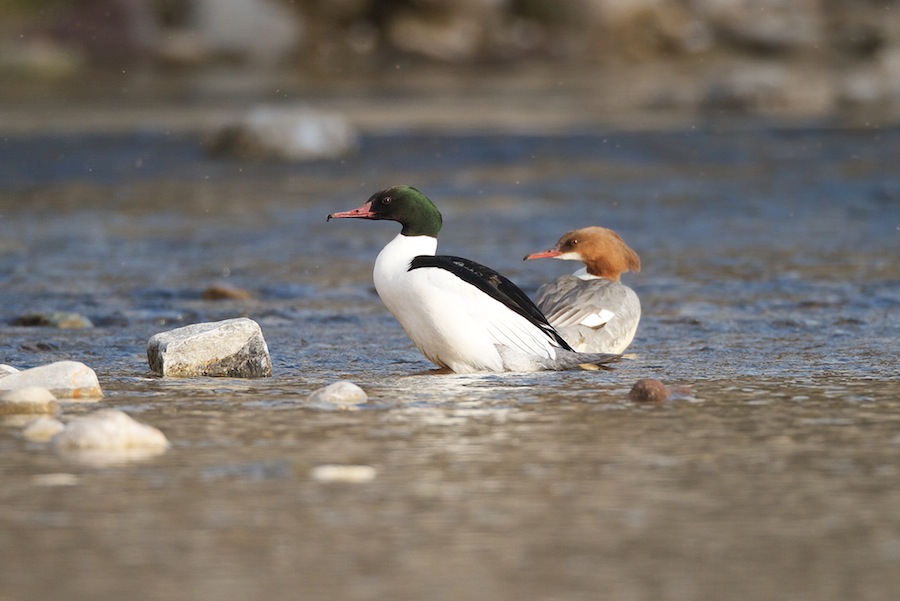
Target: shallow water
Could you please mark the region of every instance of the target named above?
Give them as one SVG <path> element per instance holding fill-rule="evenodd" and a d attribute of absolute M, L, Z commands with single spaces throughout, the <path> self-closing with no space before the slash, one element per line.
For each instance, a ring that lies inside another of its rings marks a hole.
<path fill-rule="evenodd" d="M 292 165 L 209 159 L 197 134 L 160 133 L 9 136 L 0 143 L 0 273 L 3 322 L 33 311 L 66 310 L 86 314 L 98 327 L 76 331 L 4 326 L 0 362 L 26 367 L 61 359 L 82 360 L 97 371 L 107 396 L 97 404 L 66 404 L 64 416 L 111 405 L 161 429 L 173 443 L 172 451 L 154 460 L 99 468 L 74 464 L 20 438 L 14 426 L 0 428 L 0 598 L 19 599 L 296 599 L 892 599 L 900 586 L 900 343 L 900 130 L 710 122 L 657 132 L 595 129 L 549 134 L 372 133 L 364 137 L 360 154 L 342 161 Z M 572 263 L 521 261 L 525 254 L 548 247 L 566 230 L 594 223 L 616 229 L 643 258 L 644 271 L 624 277 L 642 298 L 644 317 L 628 358 L 611 371 L 469 376 L 435 375 L 373 292 L 370 272 L 376 253 L 398 231 L 394 223 L 324 222 L 328 212 L 358 207 L 374 190 L 405 181 L 430 194 L 445 215 L 440 248 L 492 265 L 532 293 L 543 281 L 574 269 Z M 165 328 L 247 314 L 261 324 L 272 355 L 275 377 L 261 380 L 163 380 L 149 376 L 146 339 Z M 308 392 L 338 379 L 351 379 L 369 391 L 370 407 L 344 412 L 306 405 Z M 691 397 L 651 407 L 628 402 L 628 389 L 643 376 L 690 387 Z M 353 484 L 315 481 L 309 471 L 321 464 L 365 464 L 378 470 L 373 481 Z M 253 301 L 205 301 L 202 292 L 219 280 L 254 292 Z"/>

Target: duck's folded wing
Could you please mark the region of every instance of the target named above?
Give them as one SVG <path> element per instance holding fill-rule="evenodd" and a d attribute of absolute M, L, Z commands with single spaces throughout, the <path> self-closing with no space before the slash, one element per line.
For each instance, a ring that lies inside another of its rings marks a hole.
<path fill-rule="evenodd" d="M 631 292 L 627 287 L 619 283 L 601 279 L 585 280 L 572 276 L 564 276 L 541 287 L 536 297 L 537 304 L 544 313 L 550 323 L 556 328 L 570 327 L 579 325 L 595 329 L 602 328 L 626 306 Z"/>
<path fill-rule="evenodd" d="M 460 302 L 470 306 L 473 319 L 483 322 L 483 327 L 495 338 L 498 344 L 519 348 L 524 352 L 545 356 L 554 348 L 571 349 L 527 295 L 508 279 L 488 267 L 464 258 L 452 256 L 432 256 L 425 255 L 415 257 L 410 264 L 410 271 L 421 269 L 436 269 L 435 277 L 444 279 L 449 277 L 460 286 L 444 286 L 445 291 L 457 290 Z M 497 303 L 477 303 L 479 295 L 485 295 Z"/>

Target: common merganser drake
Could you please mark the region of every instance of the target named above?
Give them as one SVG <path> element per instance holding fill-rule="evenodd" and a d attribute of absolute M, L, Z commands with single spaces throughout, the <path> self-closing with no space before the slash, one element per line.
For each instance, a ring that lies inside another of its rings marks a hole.
<path fill-rule="evenodd" d="M 549 321 L 572 347 L 579 352 L 600 353 L 622 353 L 632 342 L 640 320 L 641 310 L 637 293 L 620 282 L 621 274 L 628 271 L 640 272 L 640 258 L 614 230 L 595 226 L 571 231 L 562 236 L 552 249 L 527 255 L 525 259 L 551 258 L 582 261 L 586 266 L 571 275 L 563 276 L 542 286 L 536 296 L 536 302 Z"/>
<path fill-rule="evenodd" d="M 327 218 L 353 218 L 397 221 L 402 227 L 401 232 L 379 252 L 374 267 L 374 285 L 381 299 L 422 353 L 433 363 L 458 373 L 516 371 L 561 370 L 583 365 L 600 365 L 619 359 L 615 354 L 584 354 L 575 352 L 547 321 L 527 295 L 496 271 L 465 258 L 436 255 L 438 233 L 442 225 L 441 214 L 431 200 L 413 187 L 402 185 L 375 193 L 362 207 L 349 211 L 332 213 Z"/>

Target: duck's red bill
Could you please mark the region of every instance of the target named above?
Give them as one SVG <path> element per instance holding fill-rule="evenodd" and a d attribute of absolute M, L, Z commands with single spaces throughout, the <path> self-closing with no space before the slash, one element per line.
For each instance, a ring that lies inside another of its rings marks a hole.
<path fill-rule="evenodd" d="M 352 210 L 332 213 L 328 215 L 328 220 L 335 218 L 370 218 L 374 216 L 374 214 L 371 210 L 371 202 L 368 202 L 362 206 Z"/>
<path fill-rule="evenodd" d="M 553 258 L 558 257 L 561 253 L 558 249 L 554 248 L 544 251 L 538 252 L 527 255 L 524 260 L 538 259 L 543 258 Z"/>

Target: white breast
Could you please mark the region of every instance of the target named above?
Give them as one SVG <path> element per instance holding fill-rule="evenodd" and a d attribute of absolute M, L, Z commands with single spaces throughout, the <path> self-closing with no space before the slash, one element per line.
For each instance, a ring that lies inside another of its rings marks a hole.
<path fill-rule="evenodd" d="M 436 239 L 426 236 L 410 237 L 399 235 L 383 249 L 376 260 L 374 272 L 375 287 L 383 302 L 404 328 L 417 347 L 432 361 L 458 372 L 497 371 L 533 368 L 534 357 L 554 358 L 557 351 L 548 338 L 526 319 L 472 285 L 443 269 L 429 268 L 409 269 L 410 261 L 418 255 L 435 255 Z"/>

